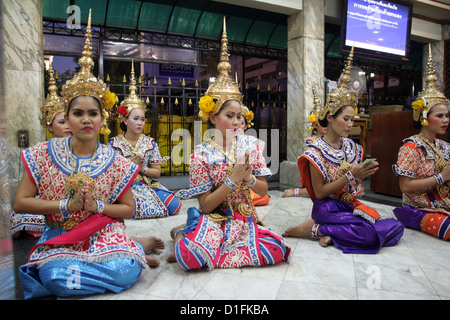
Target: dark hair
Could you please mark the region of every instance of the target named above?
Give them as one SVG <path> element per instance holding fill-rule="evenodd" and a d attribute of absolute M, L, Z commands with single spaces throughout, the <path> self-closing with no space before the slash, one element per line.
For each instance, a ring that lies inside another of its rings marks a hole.
<path fill-rule="evenodd" d="M 69 103 L 66 115 L 68 116 L 70 110 L 72 106 L 72 103 L 79 97 L 80 97 L 82 96 L 78 96 L 74 98 L 69 102 Z M 96 98 L 91 96 L 86 96 L 89 97 L 93 98 L 96 102 L 100 112 L 102 112 L 103 111 L 101 105 L 100 101 Z"/>
<path fill-rule="evenodd" d="M 326 128 L 328 125 L 327 114 L 328 116 L 329 112 L 327 112 L 323 120 L 320 120 L 319 118 L 319 123 L 322 127 Z M 333 119 L 336 119 L 342 111 L 344 107 L 348 107 L 347 106 L 343 106 L 339 108 L 332 116 Z"/>
<path fill-rule="evenodd" d="M 123 132 L 127 132 L 127 128 L 126 124 L 122 121 L 121 121 L 119 126 L 120 128 Z"/>
<path fill-rule="evenodd" d="M 223 103 L 221 107 L 217 113 L 215 114 L 219 114 L 227 105 L 228 107 L 228 105 L 231 101 L 235 101 L 239 103 L 239 101 L 238 100 L 230 99 L 229 99 L 224 102 Z M 210 120 L 208 117 L 208 124 L 213 125 Z M 214 99 L 215 104 L 217 101 L 217 99 Z"/>

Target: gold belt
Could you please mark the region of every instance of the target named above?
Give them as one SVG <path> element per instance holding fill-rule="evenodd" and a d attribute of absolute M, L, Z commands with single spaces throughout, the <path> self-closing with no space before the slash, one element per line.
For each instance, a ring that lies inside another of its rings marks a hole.
<path fill-rule="evenodd" d="M 348 204 L 352 203 L 354 198 L 353 197 L 349 192 L 345 192 L 341 194 L 334 194 L 330 195 L 330 198 L 337 200 L 339 200 L 343 202 Z"/>
<path fill-rule="evenodd" d="M 71 230 L 82 221 L 79 220 L 76 220 L 71 218 L 67 220 L 61 221 L 52 221 L 45 217 L 45 224 L 49 227 L 53 229 L 63 229 L 68 232 L 69 231 Z"/>

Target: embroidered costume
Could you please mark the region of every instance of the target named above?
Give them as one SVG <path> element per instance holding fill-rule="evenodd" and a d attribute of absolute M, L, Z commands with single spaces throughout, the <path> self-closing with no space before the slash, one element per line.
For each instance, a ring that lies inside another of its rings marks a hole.
<path fill-rule="evenodd" d="M 250 187 L 257 182 L 255 176 L 266 176 L 272 174 L 266 165 L 263 155 L 264 143 L 252 136 L 238 135 L 233 139 L 229 150 L 225 151 L 213 139 L 207 141 L 195 147 L 190 159 L 190 189 L 178 191 L 177 195 L 183 198 L 189 198 L 209 191 L 213 192 L 223 184 L 232 189 L 222 204 L 211 213 L 205 214 L 196 208 L 188 208 L 187 226 L 179 231 L 184 235 L 175 244 L 175 257 L 182 270 L 199 269 L 206 265 L 209 269 L 217 267 L 222 268 L 236 268 L 244 266 L 259 266 L 277 263 L 288 259 L 290 248 L 287 242 L 264 226 L 258 217 L 250 193 Z M 199 102 L 199 116 L 205 119 L 211 113 L 218 114 L 223 104 L 230 99 L 239 102 L 241 106 L 241 114 L 249 114 L 241 102 L 243 98 L 237 85 L 229 74 L 231 67 L 228 58 L 226 28 L 224 19 L 220 62 L 217 67 L 220 74 L 210 86 Z M 236 184 L 229 177 L 239 157 L 243 155 L 249 151 L 249 163 L 252 169 L 253 179 L 248 184 L 242 181 Z"/>
<path fill-rule="evenodd" d="M 399 151 L 397 163 L 393 165 L 394 173 L 399 176 L 404 176 L 414 179 L 421 179 L 433 176 L 436 180 L 436 185 L 426 189 L 408 193 L 403 193 L 403 207 L 394 208 L 394 213 L 398 220 L 402 221 L 406 227 L 426 232 L 444 240 L 450 239 L 450 211 L 449 182 L 444 180 L 440 174 L 450 159 L 450 143 L 438 139 L 434 139 L 434 146 L 420 134 L 404 139 Z M 425 89 L 419 93 L 418 98 L 413 103 L 413 121 L 419 121 L 422 115 L 421 126 L 428 126 L 428 114 L 434 106 L 440 104 L 449 107 L 449 101 L 436 85 L 437 78 L 431 53 L 431 48 L 429 48 L 429 56 L 427 64 L 426 85 Z"/>
<path fill-rule="evenodd" d="M 143 174 L 138 174 L 131 187 L 135 204 L 135 210 L 134 219 L 166 217 L 172 215 L 176 215 L 179 211 L 181 207 L 181 202 L 175 195 L 159 182 L 151 179 Z M 144 158 L 144 163 L 148 166 L 155 164 L 163 164 L 169 159 L 166 157 L 162 158 L 155 140 L 142 134 L 134 147 L 127 141 L 123 134 L 122 134 L 111 139 L 108 145 L 117 150 L 121 155 L 130 160 L 139 154 Z"/>
<path fill-rule="evenodd" d="M 350 170 L 354 166 L 361 163 L 363 158 L 363 148 L 348 138 L 341 138 L 341 149 L 335 149 L 325 141 L 324 137 L 320 137 L 309 143 L 308 148 L 298 160 L 302 183 L 307 189 L 309 196 L 313 201 L 312 218 L 316 224 L 313 228 L 312 234 L 318 234 L 318 230 L 322 235 L 331 237 L 335 246 L 341 248 L 344 253 L 377 253 L 382 246 L 393 246 L 399 241 L 403 233 L 404 227 L 400 222 L 394 219 L 382 219 L 377 211 L 365 205 L 356 199 L 364 191 L 360 181 L 354 178 Z M 327 101 L 325 105 L 319 112 L 319 119 L 323 120 L 328 115 L 335 115 L 342 107 L 349 106 L 356 108 L 358 99 L 354 93 L 349 90 L 348 85 L 350 78 L 351 63 L 353 58 L 353 49 L 352 47 L 347 65 L 339 80 L 339 85 L 327 95 Z M 349 182 L 341 190 L 323 199 L 316 199 L 310 176 L 310 168 L 318 170 L 325 184 L 330 183 L 345 175 Z"/>
<path fill-rule="evenodd" d="M 344 253 L 377 253 L 382 246 L 393 246 L 399 241 L 403 233 L 403 225 L 395 219 L 381 219 L 379 213 L 362 203 L 355 198 L 363 193 L 363 187 L 356 179 L 348 183 L 339 192 L 321 200 L 315 198 L 310 178 L 310 165 L 317 169 L 323 178 L 325 183 L 329 183 L 338 179 L 342 174 L 339 169 L 343 160 L 348 162 L 352 166 L 361 163 L 363 156 L 362 147 L 346 137 L 342 139 L 342 148 L 338 150 L 332 148 L 322 137 L 317 139 L 315 143 L 310 144 L 308 150 L 297 160 L 302 179 L 302 183 L 307 189 L 310 196 L 314 203 L 311 217 L 319 226 L 319 231 L 325 236 L 330 236 L 335 246 L 341 248 Z"/>
<path fill-rule="evenodd" d="M 251 198 L 244 192 L 240 190 L 231 192 L 229 203 L 226 203 L 211 214 L 203 214 L 196 208 L 188 208 L 187 227 L 182 231 L 185 236 L 178 241 L 175 246 L 175 255 L 178 263 L 183 270 L 198 269 L 206 266 L 210 269 L 215 267 L 222 268 L 236 268 L 244 266 L 260 266 L 268 264 L 274 264 L 288 259 L 290 248 L 288 244 L 284 239 L 258 223 L 258 217 L 254 214 L 250 214 L 238 209 L 240 204 L 246 204 L 253 208 Z M 179 196 L 186 198 L 192 197 L 210 190 L 214 191 L 224 183 L 230 159 L 210 142 L 205 142 L 200 145 L 196 146 L 190 160 L 190 189 L 178 191 Z M 237 136 L 236 153 L 244 154 L 247 150 L 251 152 L 249 160 L 254 176 L 266 176 L 272 174 L 266 166 L 262 152 L 264 147 L 263 142 L 251 136 Z"/>
<path fill-rule="evenodd" d="M 26 171 L 30 179 L 36 186 L 40 199 L 59 202 L 59 213 L 45 215 L 46 226 L 43 235 L 31 251 L 27 264 L 20 267 L 19 272 L 25 299 L 54 295 L 60 296 L 83 295 L 95 293 L 103 293 L 109 290 L 117 293 L 128 288 L 138 280 L 142 269 L 146 264 L 145 256 L 142 246 L 127 236 L 123 219 L 114 219 L 102 214 L 105 203 L 112 204 L 119 200 L 130 187 L 138 172 L 138 167 L 122 157 L 117 155 L 114 150 L 98 143 L 91 157 L 79 157 L 72 153 L 71 144 L 72 137 L 67 138 L 55 138 L 24 150 L 21 155 Z M 62 94 L 64 98 L 66 115 L 71 100 L 81 95 L 90 96 L 98 100 L 103 111 L 105 87 L 103 82 L 94 77 L 91 70 L 94 64 L 91 49 L 91 12 L 89 15 L 85 44 L 82 56 L 79 60 L 80 70 L 63 87 Z M 84 182 L 90 182 L 92 196 L 98 206 L 95 212 L 80 210 L 73 212 L 68 211 L 68 203 Z"/>
<path fill-rule="evenodd" d="M 438 185 L 419 191 L 408 193 L 403 193 L 403 207 L 394 208 L 394 213 L 398 220 L 402 221 L 406 227 L 426 232 L 435 236 L 441 239 L 447 240 L 450 235 L 450 198 L 448 192 L 448 182 Z M 450 144 L 444 141 L 437 139 L 435 141 L 436 145 L 434 148 L 418 135 L 403 140 L 402 145 L 399 151 L 397 163 L 392 166 L 395 174 L 401 176 L 405 176 L 414 179 L 420 179 L 432 176 L 438 171 L 436 168 L 436 160 L 440 155 L 446 161 L 450 161 Z M 435 155 L 437 150 L 439 155 Z"/>
<path fill-rule="evenodd" d="M 38 243 L 32 250 L 27 264 L 19 268 L 25 299 L 53 295 L 63 296 L 70 295 L 83 295 L 93 293 L 102 293 L 108 290 L 119 292 L 131 286 L 139 277 L 143 266 L 146 266 L 143 249 L 141 245 L 131 240 L 125 233 L 125 225 L 122 219 L 113 219 L 101 214 L 80 211 L 71 215 L 81 222 L 68 233 L 63 229 L 66 218 L 62 213 L 45 215 L 46 228 Z M 84 171 L 95 180 L 92 192 L 94 199 L 109 203 L 116 202 L 130 186 L 137 174 L 139 168 L 120 156 L 116 156 L 114 150 L 98 143 L 95 154 L 92 159 L 78 157 L 70 152 L 70 138 L 55 138 L 22 151 L 22 158 L 27 174 L 36 185 L 41 199 L 46 200 L 60 200 L 70 197 L 66 188 L 66 178 L 73 173 Z M 74 280 L 74 287 L 68 288 L 67 283 L 71 281 L 71 276 Z"/>

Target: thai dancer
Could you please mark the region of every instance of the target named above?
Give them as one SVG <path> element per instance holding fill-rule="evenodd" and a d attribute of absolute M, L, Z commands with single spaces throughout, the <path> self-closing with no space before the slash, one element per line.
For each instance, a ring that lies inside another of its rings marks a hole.
<path fill-rule="evenodd" d="M 437 79 L 430 48 L 429 58 L 427 65 L 426 86 L 413 103 L 413 118 L 415 127 L 420 128 L 420 133 L 403 140 L 402 145 L 399 151 L 397 163 L 393 165 L 394 173 L 399 176 L 399 185 L 403 195 L 403 207 L 394 208 L 395 217 L 404 223 L 405 227 L 422 231 L 444 240 L 448 240 L 450 235 L 450 199 L 449 195 L 450 165 L 450 143 L 436 138 L 437 135 L 445 134 L 449 124 L 449 101 L 436 86 Z"/>
<path fill-rule="evenodd" d="M 91 30 L 89 13 L 86 41 L 82 55 L 79 61 L 80 71 L 62 87 L 62 95 L 65 105 L 66 117 L 73 136 L 66 138 L 55 138 L 24 150 L 21 155 L 26 170 L 19 184 L 14 203 L 14 209 L 18 212 L 26 212 L 45 215 L 46 227 L 42 236 L 31 252 L 27 264 L 20 267 L 19 272 L 25 299 L 44 297 L 50 295 L 64 296 L 83 295 L 110 291 L 118 293 L 132 286 L 139 278 L 143 267 L 159 265 L 159 259 L 144 255 L 146 251 L 163 249 L 164 245 L 161 239 L 153 237 L 142 238 L 133 240 L 126 235 L 123 218 L 132 218 L 134 204 L 130 187 L 139 170 L 137 166 L 120 156 L 116 156 L 114 150 L 99 143 L 96 139 L 104 120 L 103 107 L 105 85 L 92 74 Z"/>
<path fill-rule="evenodd" d="M 319 123 L 319 118 L 318 120 L 319 113 L 322 107 L 319 99 L 318 99 L 316 91 L 314 85 L 313 87 L 314 105 L 313 109 L 308 117 L 308 121 L 311 125 L 307 128 L 311 131 L 311 136 L 306 139 L 305 148 L 307 148 L 309 144 L 314 142 L 318 138 L 322 137 L 326 133 L 327 127 L 322 127 Z M 295 188 L 293 189 L 287 189 L 283 191 L 282 197 L 291 197 L 308 196 L 308 192 L 307 192 L 306 188 Z"/>
<path fill-rule="evenodd" d="M 146 105 L 136 94 L 137 89 L 136 85 L 133 61 L 130 80 L 130 93 L 122 102 L 118 109 L 119 114 L 122 119 L 120 126 L 124 133 L 110 139 L 109 146 L 113 147 L 118 153 L 138 165 L 140 169 L 138 174 L 131 187 L 135 204 L 135 208 L 134 219 L 156 218 L 165 217 L 177 214 L 181 207 L 181 202 L 177 197 L 156 179 L 160 177 L 161 171 L 161 165 L 167 161 L 169 157 L 161 157 L 157 143 L 153 138 L 147 136 L 142 133 L 145 123 L 145 113 Z"/>
<path fill-rule="evenodd" d="M 382 246 L 394 246 L 402 236 L 404 227 L 400 222 L 394 219 L 383 219 L 377 211 L 356 199 L 363 191 L 360 181 L 376 172 L 379 164 L 375 161 L 369 164 L 361 164 L 363 157 L 363 148 L 348 138 L 352 126 L 358 99 L 355 94 L 351 93 L 348 87 L 353 51 L 352 49 L 345 71 L 341 76 L 339 86 L 328 94 L 326 104 L 319 116 L 320 125 L 327 128 L 326 134 L 309 145 L 307 151 L 297 160 L 301 174 L 302 182 L 307 188 L 309 196 L 314 202 L 310 219 L 301 224 L 287 229 L 283 236 L 320 238 L 319 243 L 324 247 L 332 243 L 346 253 L 377 253 Z"/>
<path fill-rule="evenodd" d="M 180 190 L 179 195 L 185 198 L 198 195 L 199 208 L 188 208 L 187 224 L 176 228 L 171 231 L 174 241 L 174 254 L 168 257 L 169 262 L 177 262 L 184 271 L 203 268 L 236 268 L 246 266 L 259 266 L 278 263 L 289 258 L 290 248 L 287 242 L 264 226 L 258 217 L 250 195 L 250 189 L 263 197 L 269 191 L 265 176 L 270 174 L 263 156 L 263 142 L 251 136 L 238 135 L 239 129 L 243 115 L 242 97 L 236 84 L 229 75 L 230 65 L 228 61 L 228 54 L 225 21 L 224 22 L 220 62 L 218 66 L 219 75 L 199 102 L 200 110 L 199 114 L 204 120 L 209 119 L 215 128 L 214 137 L 195 147 L 190 160 L 190 190 Z"/>

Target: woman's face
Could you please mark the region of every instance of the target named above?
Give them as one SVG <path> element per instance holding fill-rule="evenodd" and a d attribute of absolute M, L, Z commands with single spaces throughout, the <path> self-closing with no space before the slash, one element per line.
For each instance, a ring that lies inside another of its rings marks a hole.
<path fill-rule="evenodd" d="M 427 118 L 428 122 L 428 128 L 433 132 L 436 134 L 445 134 L 446 131 L 448 127 L 449 121 L 449 112 L 446 105 L 442 104 L 439 104 L 432 107 L 431 112 L 430 111 Z"/>
<path fill-rule="evenodd" d="M 355 113 L 353 106 L 344 106 L 338 116 L 334 118 L 328 115 L 328 127 L 335 131 L 338 136 L 343 137 L 348 137 L 350 133 L 351 129 L 353 125 L 353 121 Z"/>
<path fill-rule="evenodd" d="M 124 122 L 127 127 L 127 131 L 131 132 L 135 134 L 140 134 L 144 128 L 145 122 L 145 114 L 144 110 L 140 109 L 132 109 L 130 112 L 128 117 L 124 119 Z"/>
<path fill-rule="evenodd" d="M 65 118 L 64 113 L 65 112 L 60 112 L 54 117 L 53 121 L 48 127 L 48 128 L 51 133 L 53 138 L 58 138 L 67 137 L 71 135 L 71 132 L 68 123 Z"/>
<path fill-rule="evenodd" d="M 211 113 L 210 118 L 211 122 L 214 124 L 215 128 L 219 130 L 222 134 L 222 136 L 228 138 L 226 140 L 234 138 L 239 132 L 240 128 L 243 118 L 241 111 L 241 107 L 239 102 L 234 100 L 226 101 L 225 105 L 218 114 L 215 115 Z"/>
<path fill-rule="evenodd" d="M 104 118 L 98 102 L 95 98 L 88 96 L 80 96 L 72 100 L 67 116 L 68 123 L 73 136 L 78 138 L 80 140 L 86 141 L 94 139 L 95 140 L 100 131 Z"/>

